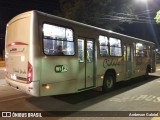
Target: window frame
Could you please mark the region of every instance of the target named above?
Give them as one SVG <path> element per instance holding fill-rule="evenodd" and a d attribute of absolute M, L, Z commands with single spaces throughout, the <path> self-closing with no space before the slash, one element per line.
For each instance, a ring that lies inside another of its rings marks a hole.
<path fill-rule="evenodd" d="M 41 30 L 42 34 L 41 32 L 42 36 L 42 47 L 43 51 L 42 49 L 44 55 L 49 56 L 75 56 L 76 52 L 75 45 L 75 33 L 74 29 L 70 26 L 66 26 L 61 24 L 57 24 L 49 22 L 43 22 L 42 25 Z M 73 50 L 74 54 L 72 55 L 65 55 L 67 54 L 61 55 L 56 55 L 52 54 L 54 55 L 50 54 L 46 54 L 44 50 L 44 40 L 45 38 L 43 28 L 44 24 L 46 24 L 54 26 L 61 27 L 65 29 L 71 29 L 73 33 L 73 41 L 62 40 L 54 39 L 50 39 L 51 41 L 55 40 L 53 41 L 63 41 L 68 43 L 69 42 L 73 43 L 73 48 L 74 52 Z"/>
<path fill-rule="evenodd" d="M 147 44 L 140 42 L 136 42 L 135 45 L 135 58 L 136 57 L 149 57 L 151 52 L 151 46 Z M 138 43 L 143 45 L 143 50 L 142 48 L 143 55 L 142 56 L 140 55 L 138 56 L 137 54 L 139 53 L 137 52 L 136 51 L 140 49 L 137 49 L 137 46 L 136 46 Z M 144 51 L 146 51 L 146 55 L 145 56 Z M 144 48 L 145 45 L 146 48 Z"/>
<path fill-rule="evenodd" d="M 85 56 L 84 52 L 85 40 L 84 38 L 77 38 L 77 46 L 78 54 L 77 52 L 78 56 L 77 54 L 78 58 L 79 63 L 84 63 L 85 61 Z M 82 61 L 80 60 L 79 59 L 79 40 L 83 41 L 82 42 L 83 48 L 82 49 L 82 53 L 81 51 L 82 55 L 81 53 L 82 57 Z"/>
<path fill-rule="evenodd" d="M 112 36 L 107 37 L 109 38 L 109 55 L 113 57 L 122 57 L 123 55 L 122 44 L 122 40 L 120 38 Z M 112 38 L 116 39 L 120 41 L 120 47 L 116 47 L 115 45 L 115 48 L 120 48 L 121 50 L 121 55 L 119 56 L 115 55 L 111 55 L 111 47 L 114 47 L 110 45 L 110 38 Z"/>
<path fill-rule="evenodd" d="M 98 37 L 98 44 L 99 50 L 99 54 L 101 57 L 105 57 L 110 56 L 110 50 L 109 41 L 109 37 L 105 35 L 101 35 L 101 33 Z M 100 39 L 99 38 L 100 36 L 107 37 L 108 42 L 107 45 L 100 45 Z M 105 46 L 109 48 L 106 49 L 108 50 L 108 54 L 104 55 L 101 54 L 101 49 L 100 48 L 101 46 Z"/>
<path fill-rule="evenodd" d="M 122 40 L 121 39 L 117 37 L 104 35 L 100 34 L 98 37 L 98 42 L 99 50 L 99 54 L 101 57 L 105 57 L 109 56 L 114 57 L 122 57 L 123 55 L 122 44 Z M 111 48 L 112 46 L 110 44 L 110 38 L 114 38 L 115 39 L 120 40 L 120 47 L 114 47 L 117 48 L 121 48 L 121 55 L 120 56 L 114 55 L 116 56 L 112 55 L 111 54 Z M 108 54 L 104 55 L 100 54 L 101 52 L 100 47 L 103 45 L 100 45 L 100 40 L 99 42 L 100 39 L 99 38 L 100 36 L 107 37 L 108 40 L 108 44 L 103 46 L 107 46 L 108 48 Z"/>

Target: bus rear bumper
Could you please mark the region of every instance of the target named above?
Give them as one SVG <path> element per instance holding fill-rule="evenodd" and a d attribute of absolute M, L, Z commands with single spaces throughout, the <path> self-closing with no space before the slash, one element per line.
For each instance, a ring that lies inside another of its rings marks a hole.
<path fill-rule="evenodd" d="M 29 83 L 18 82 L 13 80 L 6 77 L 5 79 L 7 83 L 7 84 L 16 89 L 28 94 L 34 96 L 39 96 L 39 81 L 36 81 Z"/>

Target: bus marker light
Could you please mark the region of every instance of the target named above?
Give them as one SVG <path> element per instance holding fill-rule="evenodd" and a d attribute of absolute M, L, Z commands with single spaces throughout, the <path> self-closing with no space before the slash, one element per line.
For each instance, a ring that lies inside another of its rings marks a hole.
<path fill-rule="evenodd" d="M 99 78 L 103 79 L 104 78 L 103 75 Z"/>
<path fill-rule="evenodd" d="M 50 89 L 50 85 L 48 84 L 43 84 L 42 86 L 46 89 Z"/>
<path fill-rule="evenodd" d="M 117 77 L 118 76 L 121 74 L 117 73 Z"/>

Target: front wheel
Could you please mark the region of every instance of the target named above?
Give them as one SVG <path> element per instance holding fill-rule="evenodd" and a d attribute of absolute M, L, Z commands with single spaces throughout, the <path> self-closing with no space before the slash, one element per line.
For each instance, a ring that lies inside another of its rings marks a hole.
<path fill-rule="evenodd" d="M 111 73 L 107 73 L 107 75 L 106 73 L 103 81 L 102 91 L 104 92 L 108 92 L 112 90 L 113 90 L 113 89 L 115 85 L 115 75 Z"/>

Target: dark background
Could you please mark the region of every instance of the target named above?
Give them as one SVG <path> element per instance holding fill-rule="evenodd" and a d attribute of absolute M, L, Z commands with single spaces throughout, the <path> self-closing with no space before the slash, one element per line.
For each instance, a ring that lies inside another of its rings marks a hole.
<path fill-rule="evenodd" d="M 5 41 L 5 31 L 6 25 L 10 19 L 11 19 L 15 16 L 23 12 L 29 11 L 32 10 L 37 10 L 51 14 L 56 15 L 60 10 L 59 0 L 2 0 L 0 2 L 0 55 L 4 54 L 3 53 Z M 158 25 L 152 21 L 151 23 L 147 21 L 148 22 L 143 22 L 137 21 L 139 22 L 134 22 L 130 24 L 125 22 L 120 26 L 124 29 L 123 30 L 117 29 L 113 31 L 115 31 L 124 34 L 139 38 L 154 42 L 156 43 L 157 47 L 158 48 L 159 48 L 160 38 L 160 25 Z M 153 20 L 154 16 L 155 18 L 156 13 L 160 8 L 160 0 L 147 0 L 150 1 L 148 5 L 142 3 L 135 5 L 137 15 L 141 15 L 138 17 L 142 17 L 142 13 L 145 18 L 149 17 Z M 152 11 L 147 14 L 143 14 L 147 9 Z"/>
<path fill-rule="evenodd" d="M 56 10 L 57 12 L 59 8 L 59 4 L 58 0 L 0 0 L 0 55 L 4 54 L 3 53 L 4 46 L 5 42 L 5 31 L 6 25 L 9 21 L 11 19 L 15 16 L 23 12 L 29 11 L 32 10 L 37 10 L 45 12 L 51 14 L 56 14 Z"/>

